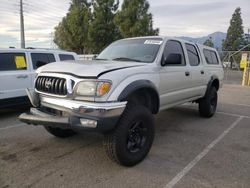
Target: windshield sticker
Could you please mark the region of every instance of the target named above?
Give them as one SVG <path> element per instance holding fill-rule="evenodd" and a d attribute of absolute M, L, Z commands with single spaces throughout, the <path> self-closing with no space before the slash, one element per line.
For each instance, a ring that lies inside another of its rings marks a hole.
<path fill-rule="evenodd" d="M 143 43 L 146 44 L 148 44 L 161 45 L 163 41 L 159 40 L 147 40 Z"/>

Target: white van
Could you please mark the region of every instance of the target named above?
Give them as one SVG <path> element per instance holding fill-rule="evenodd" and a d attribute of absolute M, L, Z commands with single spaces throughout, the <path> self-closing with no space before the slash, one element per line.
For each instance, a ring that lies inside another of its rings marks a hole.
<path fill-rule="evenodd" d="M 59 50 L 39 49 L 15 49 L 9 48 L 11 49 L 0 49 L 0 108 L 3 108 L 11 106 L 24 104 L 28 102 L 27 95 L 25 91 L 26 88 L 32 88 L 34 83 L 35 75 L 35 70 L 39 67 L 52 62 L 68 60 L 77 60 L 79 59 L 76 53 Z"/>

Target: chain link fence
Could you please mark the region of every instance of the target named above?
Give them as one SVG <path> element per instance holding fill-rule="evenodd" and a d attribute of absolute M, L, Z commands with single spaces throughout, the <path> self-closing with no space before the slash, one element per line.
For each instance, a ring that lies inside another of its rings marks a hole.
<path fill-rule="evenodd" d="M 241 59 L 241 57 L 243 53 L 247 53 L 249 58 L 250 56 L 250 51 L 220 51 L 219 54 L 221 58 L 222 64 L 223 62 L 224 74 L 224 82 L 230 84 L 234 84 L 241 85 L 242 83 L 243 74 L 243 70 L 240 65 Z"/>

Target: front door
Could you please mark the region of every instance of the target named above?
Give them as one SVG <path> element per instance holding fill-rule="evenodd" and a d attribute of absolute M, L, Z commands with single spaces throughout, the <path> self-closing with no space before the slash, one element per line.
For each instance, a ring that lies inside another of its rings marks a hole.
<path fill-rule="evenodd" d="M 181 42 L 174 40 L 170 40 L 168 41 L 167 41 L 165 46 L 163 56 L 163 60 L 168 58 L 168 57 L 172 55 L 176 55 L 180 57 L 180 62 L 178 63 L 173 63 L 175 64 L 168 63 L 161 67 L 160 72 L 160 99 L 162 108 L 165 108 L 170 107 L 179 103 L 181 103 L 189 98 L 190 98 L 190 92 L 189 90 L 191 82 L 190 66 L 186 63 L 183 47 Z"/>

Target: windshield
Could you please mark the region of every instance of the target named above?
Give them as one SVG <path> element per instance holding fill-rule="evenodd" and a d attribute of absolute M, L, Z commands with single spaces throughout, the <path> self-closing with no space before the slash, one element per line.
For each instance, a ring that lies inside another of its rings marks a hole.
<path fill-rule="evenodd" d="M 146 38 L 142 39 L 130 39 L 117 41 L 108 46 L 107 48 L 102 51 L 96 59 L 103 60 L 109 60 L 126 61 L 130 61 L 143 62 L 150 63 L 154 61 L 156 57 L 161 44 L 162 44 L 162 38 Z"/>

